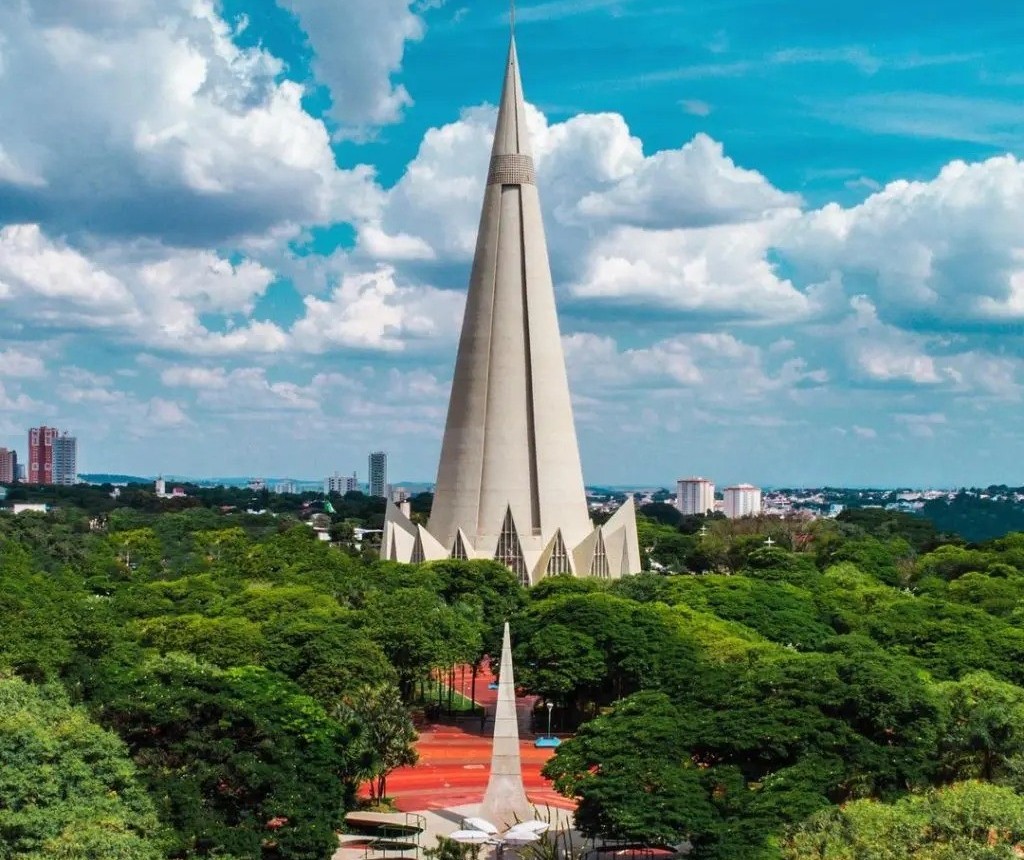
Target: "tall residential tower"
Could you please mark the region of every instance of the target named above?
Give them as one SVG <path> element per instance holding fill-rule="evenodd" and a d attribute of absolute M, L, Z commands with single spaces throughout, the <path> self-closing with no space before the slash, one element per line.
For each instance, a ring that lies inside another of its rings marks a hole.
<path fill-rule="evenodd" d="M 387 453 L 382 451 L 371 452 L 368 459 L 369 485 L 369 496 L 374 497 L 388 497 L 387 468 Z"/>
<path fill-rule="evenodd" d="M 698 477 L 678 479 L 677 486 L 677 507 L 684 516 L 704 515 L 715 512 L 715 484 L 707 478 Z"/>
<path fill-rule="evenodd" d="M 510 45 L 444 435 L 432 513 L 427 528 L 414 524 L 389 504 L 382 549 L 383 558 L 414 562 L 445 557 L 498 559 L 528 585 L 554 573 L 614 578 L 641 570 L 633 501 L 629 500 L 604 526 L 595 527 L 589 518 L 529 136 L 515 40 Z"/>
<path fill-rule="evenodd" d="M 732 519 L 741 518 L 747 516 L 759 516 L 762 512 L 762 490 L 747 483 L 734 486 L 724 489 L 724 509 L 726 517 Z"/>

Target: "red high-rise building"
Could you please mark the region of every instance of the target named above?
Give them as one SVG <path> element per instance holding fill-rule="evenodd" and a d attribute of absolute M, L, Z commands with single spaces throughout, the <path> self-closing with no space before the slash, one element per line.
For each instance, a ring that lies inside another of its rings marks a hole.
<path fill-rule="evenodd" d="M 59 435 L 58 429 L 45 426 L 29 429 L 28 466 L 26 481 L 30 484 L 52 484 L 54 475 L 54 443 Z"/>

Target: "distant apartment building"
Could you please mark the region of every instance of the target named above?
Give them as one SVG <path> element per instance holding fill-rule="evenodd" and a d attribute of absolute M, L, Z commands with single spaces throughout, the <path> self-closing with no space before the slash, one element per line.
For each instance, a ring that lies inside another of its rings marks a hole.
<path fill-rule="evenodd" d="M 45 426 L 29 429 L 28 448 L 28 472 L 27 481 L 32 484 L 52 484 L 53 460 L 53 441 L 59 434 L 58 429 Z"/>
<path fill-rule="evenodd" d="M 61 433 L 55 428 L 45 426 L 29 429 L 29 434 L 27 482 L 34 484 L 71 486 L 77 482 L 77 439 L 67 433 Z"/>
<path fill-rule="evenodd" d="M 0 484 L 11 484 L 16 482 L 18 478 L 18 464 L 16 452 L 5 448 L 0 448 Z"/>
<path fill-rule="evenodd" d="M 684 516 L 705 515 L 715 510 L 715 484 L 708 479 L 700 477 L 678 479 L 677 486 L 677 507 Z"/>
<path fill-rule="evenodd" d="M 281 495 L 289 494 L 293 495 L 298 493 L 296 482 L 286 479 L 276 483 L 274 487 L 274 493 Z"/>
<path fill-rule="evenodd" d="M 77 483 L 77 438 L 64 433 L 54 439 L 53 450 L 53 483 L 57 485 L 71 486 Z"/>
<path fill-rule="evenodd" d="M 369 495 L 373 497 L 382 497 L 387 498 L 388 494 L 387 473 L 387 453 L 382 451 L 377 451 L 369 454 Z"/>
<path fill-rule="evenodd" d="M 324 479 L 324 492 L 326 496 L 335 493 L 343 495 L 349 492 L 359 492 L 359 485 L 357 475 L 355 472 L 350 476 L 344 476 L 335 471 L 335 474 Z"/>
<path fill-rule="evenodd" d="M 733 487 L 727 487 L 724 491 L 724 511 L 727 518 L 735 519 L 747 516 L 756 516 L 762 513 L 762 490 L 749 484 L 741 484 Z"/>

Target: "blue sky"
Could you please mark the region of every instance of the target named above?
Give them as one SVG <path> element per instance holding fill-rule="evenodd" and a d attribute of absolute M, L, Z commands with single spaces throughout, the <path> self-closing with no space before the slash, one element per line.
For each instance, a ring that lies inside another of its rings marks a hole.
<path fill-rule="evenodd" d="M 1024 365 L 1024 16 L 1012 0 L 863 2 L 842 7 L 802 0 L 519 0 L 518 39 L 586 478 L 590 483 L 667 483 L 683 473 L 771 484 L 1024 484 L 1021 399 Z M 506 7 L 486 0 L 0 0 L 0 442 L 24 453 L 26 428 L 46 421 L 79 434 L 81 470 L 318 477 L 336 470 L 365 474 L 366 451 L 386 448 L 397 480 L 433 479 L 507 38 Z"/>

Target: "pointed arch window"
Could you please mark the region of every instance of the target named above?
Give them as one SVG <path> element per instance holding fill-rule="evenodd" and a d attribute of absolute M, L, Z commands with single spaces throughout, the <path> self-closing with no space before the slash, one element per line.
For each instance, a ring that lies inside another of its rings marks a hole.
<path fill-rule="evenodd" d="M 610 573 L 607 553 L 602 531 L 598 529 L 597 539 L 595 547 L 594 554 L 591 564 L 590 575 L 599 578 L 609 578 Z"/>
<path fill-rule="evenodd" d="M 460 531 L 456 535 L 451 554 L 451 559 L 468 560 L 468 553 Z"/>
<path fill-rule="evenodd" d="M 398 556 L 396 540 L 394 532 L 392 532 L 391 539 L 390 551 L 389 560 L 397 562 L 398 560 Z"/>
<path fill-rule="evenodd" d="M 510 507 L 506 511 L 494 559 L 504 564 L 516 575 L 522 585 L 530 586 L 529 576 L 526 567 L 518 534 L 515 526 Z"/>
<path fill-rule="evenodd" d="M 560 529 L 556 531 L 552 552 L 549 558 L 546 570 L 547 575 L 562 575 L 571 573 L 571 567 L 568 554 L 562 534 Z"/>

